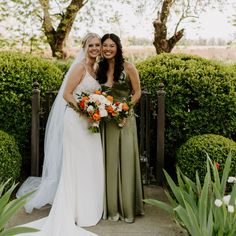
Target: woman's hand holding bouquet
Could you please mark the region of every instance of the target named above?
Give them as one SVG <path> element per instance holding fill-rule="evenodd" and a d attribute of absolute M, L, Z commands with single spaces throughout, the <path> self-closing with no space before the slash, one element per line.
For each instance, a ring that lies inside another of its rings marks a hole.
<path fill-rule="evenodd" d="M 90 130 L 94 133 L 98 133 L 99 131 L 99 124 L 102 118 L 107 117 L 108 115 L 107 107 L 112 104 L 110 100 L 109 102 L 109 96 L 104 92 L 100 92 L 102 91 L 98 90 L 93 93 L 86 93 L 84 92 L 80 94 L 77 94 L 77 107 L 76 107 L 71 104 L 68 104 L 76 111 L 84 115 L 88 118 L 89 122 L 89 130 Z"/>
<path fill-rule="evenodd" d="M 126 123 L 127 119 L 131 114 L 131 109 L 133 106 L 131 100 L 124 99 L 121 101 L 117 101 L 112 103 L 107 110 L 108 112 L 108 118 L 113 119 L 115 119 L 117 122 L 119 127 L 123 127 Z"/>
<path fill-rule="evenodd" d="M 132 105 L 131 100 L 124 99 L 121 101 L 114 101 L 113 96 L 109 95 L 105 92 L 98 90 L 93 93 L 89 94 L 84 92 L 80 94 L 77 94 L 78 98 L 77 99 L 77 104 L 76 108 L 73 104 L 69 104 L 75 111 L 87 117 L 89 121 L 89 129 L 94 133 L 99 133 L 99 124 L 102 119 L 109 120 L 113 120 L 117 121 L 119 127 L 123 127 L 126 123 L 127 117 L 131 115 L 131 111 Z"/>

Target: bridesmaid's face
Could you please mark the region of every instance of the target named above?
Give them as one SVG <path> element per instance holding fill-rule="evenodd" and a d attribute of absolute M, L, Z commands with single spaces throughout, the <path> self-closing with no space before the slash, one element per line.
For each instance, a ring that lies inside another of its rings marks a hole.
<path fill-rule="evenodd" d="M 105 40 L 102 45 L 102 54 L 105 59 L 110 59 L 114 58 L 117 52 L 117 46 L 114 41 L 109 38 Z"/>
<path fill-rule="evenodd" d="M 89 39 L 87 43 L 87 55 L 92 58 L 95 58 L 100 55 L 101 51 L 101 44 L 100 39 L 96 38 L 98 37 L 94 37 L 90 39 Z"/>

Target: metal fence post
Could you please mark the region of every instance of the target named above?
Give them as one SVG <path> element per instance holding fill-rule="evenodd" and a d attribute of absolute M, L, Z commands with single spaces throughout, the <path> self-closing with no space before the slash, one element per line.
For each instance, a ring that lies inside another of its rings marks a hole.
<path fill-rule="evenodd" d="M 31 125 L 32 123 L 31 130 L 31 175 L 34 176 L 39 176 L 39 132 L 40 124 L 39 120 L 40 110 L 40 95 L 39 84 L 36 80 L 33 84 L 32 99 L 32 116 Z"/>
<path fill-rule="evenodd" d="M 166 92 L 164 90 L 164 85 L 165 84 L 161 83 L 159 85 L 159 90 L 157 91 L 158 103 L 158 109 L 157 128 L 157 162 L 156 166 L 157 174 L 157 185 L 162 186 L 164 182 L 164 177 L 163 173 L 164 165 L 164 141 L 165 121 L 165 96 Z"/>
<path fill-rule="evenodd" d="M 140 101 L 140 133 L 139 131 L 140 140 L 139 144 L 140 148 L 140 156 L 141 166 L 142 178 L 143 184 L 149 184 L 149 173 L 150 149 L 150 109 L 149 94 L 145 89 L 143 92 L 142 90 L 142 95 Z"/>

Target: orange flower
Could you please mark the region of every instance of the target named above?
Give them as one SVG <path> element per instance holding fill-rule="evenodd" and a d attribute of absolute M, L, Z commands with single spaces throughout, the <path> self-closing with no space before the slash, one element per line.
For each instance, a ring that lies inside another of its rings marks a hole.
<path fill-rule="evenodd" d="M 113 97 L 110 95 L 109 95 L 106 97 L 108 101 L 113 102 Z"/>
<path fill-rule="evenodd" d="M 217 161 L 216 163 L 216 167 L 219 171 L 220 167 L 220 165 Z"/>
<path fill-rule="evenodd" d="M 100 115 L 96 113 L 93 115 L 93 120 L 98 121 L 100 120 Z"/>
<path fill-rule="evenodd" d="M 119 114 L 117 112 L 113 111 L 112 114 L 113 117 L 115 117 Z"/>
<path fill-rule="evenodd" d="M 122 106 L 122 110 L 127 111 L 129 110 L 129 105 L 128 107 L 127 103 L 124 103 Z"/>
<path fill-rule="evenodd" d="M 108 113 L 112 113 L 114 110 L 112 106 L 110 105 L 111 106 L 107 106 L 106 109 Z"/>
<path fill-rule="evenodd" d="M 85 96 L 83 97 L 82 98 L 83 103 L 84 102 L 89 100 L 90 99 L 86 96 Z"/>
<path fill-rule="evenodd" d="M 101 94 L 103 93 L 99 90 L 96 90 L 95 93 L 96 94 L 100 95 Z"/>

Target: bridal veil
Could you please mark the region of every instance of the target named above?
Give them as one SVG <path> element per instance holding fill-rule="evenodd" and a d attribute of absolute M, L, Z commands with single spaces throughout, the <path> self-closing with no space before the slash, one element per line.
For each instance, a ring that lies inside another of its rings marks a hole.
<path fill-rule="evenodd" d="M 26 179 L 17 192 L 15 196 L 19 197 L 31 191 L 36 190 L 31 197 L 25 207 L 26 212 L 31 213 L 34 208 L 38 209 L 42 207 L 47 204 L 52 204 L 55 196 L 61 173 L 62 158 L 63 150 L 63 121 L 65 109 L 67 104 L 63 97 L 64 89 L 70 74 L 74 67 L 78 65 L 85 57 L 84 49 L 82 47 L 80 51 L 70 68 L 66 74 L 63 81 L 50 112 L 47 123 L 46 127 L 44 143 L 44 159 L 43 166 L 42 177 L 37 177 L 31 176 Z"/>

